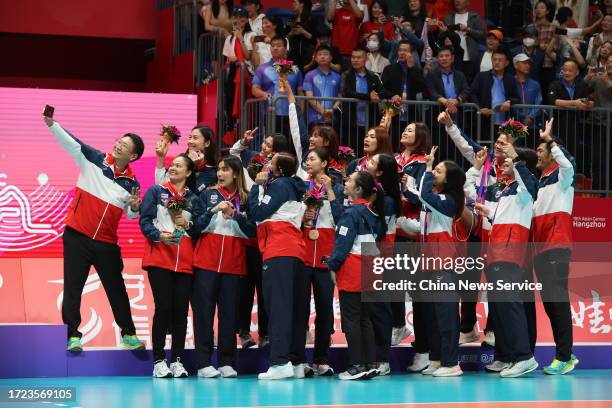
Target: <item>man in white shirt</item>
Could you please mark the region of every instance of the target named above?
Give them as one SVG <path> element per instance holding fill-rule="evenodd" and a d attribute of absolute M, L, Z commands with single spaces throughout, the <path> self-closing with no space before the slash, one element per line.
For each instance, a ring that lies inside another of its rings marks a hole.
<path fill-rule="evenodd" d="M 450 29 L 458 33 L 461 40 L 460 44 L 464 51 L 464 56 L 460 71 L 461 70 L 471 82 L 477 70 L 477 63 L 479 60 L 479 44 L 484 42 L 486 38 L 483 22 L 479 14 L 468 10 L 470 4 L 470 0 L 454 0 L 455 12 L 449 14 L 444 20 L 444 24 L 440 26 L 441 31 L 446 31 Z"/>

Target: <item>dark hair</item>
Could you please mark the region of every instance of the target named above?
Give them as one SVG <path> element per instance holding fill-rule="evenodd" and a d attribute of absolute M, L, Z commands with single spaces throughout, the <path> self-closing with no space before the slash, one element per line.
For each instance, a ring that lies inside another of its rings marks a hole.
<path fill-rule="evenodd" d="M 556 17 L 557 21 L 561 24 L 565 24 L 566 23 L 572 18 L 573 14 L 573 12 L 571 8 L 567 7 L 561 7 L 557 10 Z"/>
<path fill-rule="evenodd" d="M 204 150 L 204 158 L 209 165 L 216 165 L 218 158 L 218 151 L 216 141 L 215 133 L 210 127 L 206 126 L 196 126 L 191 130 L 198 130 L 203 137 L 205 141 L 210 142 L 209 146 Z M 188 150 L 185 152 L 188 153 Z"/>
<path fill-rule="evenodd" d="M 309 20 L 311 15 L 312 5 L 312 1 L 310 0 L 298 0 L 298 2 L 304 5 L 302 12 L 298 17 L 299 17 L 299 21 L 303 23 Z"/>
<path fill-rule="evenodd" d="M 374 5 L 375 4 L 379 4 L 379 5 L 382 10 L 383 15 L 388 15 L 388 5 L 386 1 L 384 0 L 372 0 L 368 6 L 368 11 L 370 20 L 371 22 L 372 16 L 372 9 Z"/>
<path fill-rule="evenodd" d="M 461 47 L 461 40 L 458 34 L 455 32 L 448 30 L 450 31 L 443 32 L 438 35 L 439 43 L 444 44 L 444 41 L 447 37 L 451 41 L 453 49 L 453 53 L 456 57 L 458 51 Z"/>
<path fill-rule="evenodd" d="M 505 60 L 509 60 L 509 57 L 507 52 L 505 48 L 500 46 L 491 53 L 491 57 L 492 59 L 494 55 L 502 55 L 507 59 Z"/>
<path fill-rule="evenodd" d="M 330 53 L 331 56 L 333 53 L 332 49 L 330 46 L 323 44 L 322 44 L 318 46 L 315 52 L 315 54 L 317 54 L 321 51 L 326 51 Z"/>
<path fill-rule="evenodd" d="M 421 122 L 415 122 L 415 143 L 411 153 L 421 153 L 426 154 L 430 151 L 431 147 L 431 133 L 429 127 L 425 123 Z"/>
<path fill-rule="evenodd" d="M 144 143 L 141 137 L 138 135 L 134 133 L 127 133 L 122 137 L 127 137 L 131 139 L 134 145 L 133 153 L 137 155 L 137 158 L 131 161 L 135 161 L 141 158 L 144 152 Z"/>
<path fill-rule="evenodd" d="M 282 37 L 285 41 L 285 47 L 286 45 L 286 38 L 285 40 L 283 36 L 285 33 L 285 29 L 284 24 L 281 18 L 277 16 L 268 14 L 266 14 L 264 18 L 268 20 L 272 24 L 276 27 L 275 30 L 275 35 L 271 40 L 270 42 L 274 41 L 277 37 Z"/>
<path fill-rule="evenodd" d="M 189 158 L 187 154 L 181 153 L 174 158 L 179 158 L 179 157 L 183 159 L 186 165 L 187 169 L 192 173 L 187 177 L 185 185 L 192 191 L 197 194 L 196 176 L 195 163 Z"/>
<path fill-rule="evenodd" d="M 313 153 L 314 153 L 318 156 L 320 160 L 329 162 L 331 158 L 330 154 L 328 150 L 328 149 L 322 147 L 318 147 L 308 152 L 308 154 Z"/>
<path fill-rule="evenodd" d="M 448 46 L 444 45 L 439 48 L 438 49 L 436 55 L 437 57 L 441 52 L 446 51 L 450 52 L 454 57 L 454 52 L 453 48 L 452 48 Z"/>
<path fill-rule="evenodd" d="M 455 217 L 456 218 L 460 217 L 463 211 L 465 204 L 465 194 L 463 189 L 466 179 L 464 171 L 453 161 L 446 160 L 442 162 L 445 166 L 446 170 L 446 181 L 440 192 L 452 197 L 456 204 Z"/>
<path fill-rule="evenodd" d="M 537 154 L 535 150 L 529 148 L 521 147 L 515 147 L 515 150 L 518 155 L 518 159 L 525 161 L 525 165 L 532 174 L 536 174 Z"/>
<path fill-rule="evenodd" d="M 540 0 L 535 3 L 536 8 L 539 3 L 543 3 L 546 7 L 547 11 L 547 15 L 546 17 L 549 22 L 552 22 L 554 18 L 556 8 L 556 4 L 551 4 L 549 1 L 545 0 Z"/>
<path fill-rule="evenodd" d="M 276 133 L 268 137 L 272 137 L 273 141 L 272 142 L 272 151 L 275 153 L 284 153 L 295 154 L 288 139 L 286 136 L 280 133 Z"/>
<path fill-rule="evenodd" d="M 424 0 L 419 0 L 419 12 L 418 16 L 420 16 L 425 17 L 427 13 L 426 9 L 425 2 Z M 408 10 L 407 13 L 410 13 L 410 10 Z"/>
<path fill-rule="evenodd" d="M 377 178 L 383 188 L 385 195 L 390 197 L 394 201 L 395 205 L 396 216 L 400 216 L 401 202 L 400 181 L 398 175 L 397 166 L 397 162 L 393 156 L 389 154 L 378 154 L 378 163 L 377 170 L 383 173 Z M 387 214 L 385 215 L 389 216 L 392 214 Z"/>
<path fill-rule="evenodd" d="M 377 238 L 379 241 L 383 239 L 387 229 L 386 219 L 385 218 L 384 193 L 381 188 L 377 188 L 376 183 L 376 178 L 366 171 L 357 171 L 355 178 L 355 184 L 362 189 L 363 193 L 361 198 L 370 199 L 374 196 L 373 201 L 374 208 L 380 220 L 383 227 L 382 230 L 383 236 Z"/>
<path fill-rule="evenodd" d="M 282 41 L 285 48 L 287 48 L 288 44 L 287 39 L 284 37 L 280 35 L 276 35 L 270 40 L 270 44 L 275 41 Z"/>
<path fill-rule="evenodd" d="M 316 131 L 324 140 L 328 142 L 328 145 L 324 147 L 328 150 L 328 151 L 331 158 L 336 158 L 338 151 L 338 138 L 336 132 L 332 127 L 324 125 L 317 125 L 312 128 L 311 135 Z"/>
<path fill-rule="evenodd" d="M 408 45 L 410 48 L 411 52 L 413 51 L 413 47 L 411 42 L 407 40 L 400 40 L 398 44 L 398 50 L 401 45 Z"/>
<path fill-rule="evenodd" d="M 366 134 L 371 130 L 374 130 L 375 134 L 375 137 L 377 141 L 377 148 L 375 154 L 379 154 L 384 153 L 392 154 L 393 151 L 391 143 L 391 139 L 386 128 L 378 126 L 376 127 L 370 128 Z"/>
<path fill-rule="evenodd" d="M 275 154 L 277 158 L 276 164 L 281 176 L 286 177 L 290 177 L 294 175 L 297 170 L 298 162 L 295 156 L 289 153 L 284 152 L 280 152 Z"/>
<path fill-rule="evenodd" d="M 211 7 L 212 14 L 216 19 L 219 15 L 220 9 L 220 4 L 219 0 L 212 0 Z M 233 0 L 226 0 L 226 6 L 228 10 L 228 15 L 232 17 L 233 7 Z"/>
<path fill-rule="evenodd" d="M 246 202 L 248 195 L 248 191 L 246 187 L 246 183 L 244 175 L 244 168 L 240 157 L 229 155 L 222 158 L 219 162 L 219 164 L 222 162 L 231 169 L 234 174 L 235 178 L 235 185 L 240 197 L 241 204 L 244 204 Z"/>
<path fill-rule="evenodd" d="M 355 47 L 352 51 L 352 53 L 357 52 L 362 52 L 366 54 L 367 56 L 368 51 L 362 46 L 358 45 L 360 46 Z"/>

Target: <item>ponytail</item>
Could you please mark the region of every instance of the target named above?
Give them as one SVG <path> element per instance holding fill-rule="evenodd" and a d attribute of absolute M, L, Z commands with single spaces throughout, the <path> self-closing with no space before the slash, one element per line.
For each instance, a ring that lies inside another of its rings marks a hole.
<path fill-rule="evenodd" d="M 382 225 L 382 235 L 378 240 L 382 240 L 387 231 L 387 226 L 385 217 L 384 192 L 382 185 L 376 182 L 375 178 L 369 173 L 365 171 L 357 171 L 355 178 L 355 184 L 363 190 L 362 198 L 370 199 L 373 208 L 380 220 Z"/>

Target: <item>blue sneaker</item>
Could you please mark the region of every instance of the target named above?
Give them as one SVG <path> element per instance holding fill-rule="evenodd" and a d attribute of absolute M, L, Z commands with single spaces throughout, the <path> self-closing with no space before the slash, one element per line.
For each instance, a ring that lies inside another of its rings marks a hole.
<path fill-rule="evenodd" d="M 83 349 L 80 337 L 70 337 L 68 341 L 67 347 L 67 351 L 69 351 L 77 353 L 82 351 Z"/>
<path fill-rule="evenodd" d="M 145 349 L 145 344 L 141 341 L 140 341 L 136 335 L 124 335 L 122 341 L 122 345 L 125 349 L 132 350 L 141 350 Z"/>
<path fill-rule="evenodd" d="M 572 371 L 576 367 L 579 362 L 576 356 L 572 354 L 570 361 L 564 362 L 554 359 L 550 365 L 544 368 L 544 372 L 549 375 L 563 375 L 568 373 Z"/>

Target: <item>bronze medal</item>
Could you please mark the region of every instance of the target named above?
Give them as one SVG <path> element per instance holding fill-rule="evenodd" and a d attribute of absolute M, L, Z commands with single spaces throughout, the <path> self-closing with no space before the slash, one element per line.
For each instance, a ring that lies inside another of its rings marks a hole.
<path fill-rule="evenodd" d="M 311 229 L 309 232 L 309 238 L 312 240 L 317 240 L 319 238 L 319 234 L 318 230 L 314 229 Z"/>

